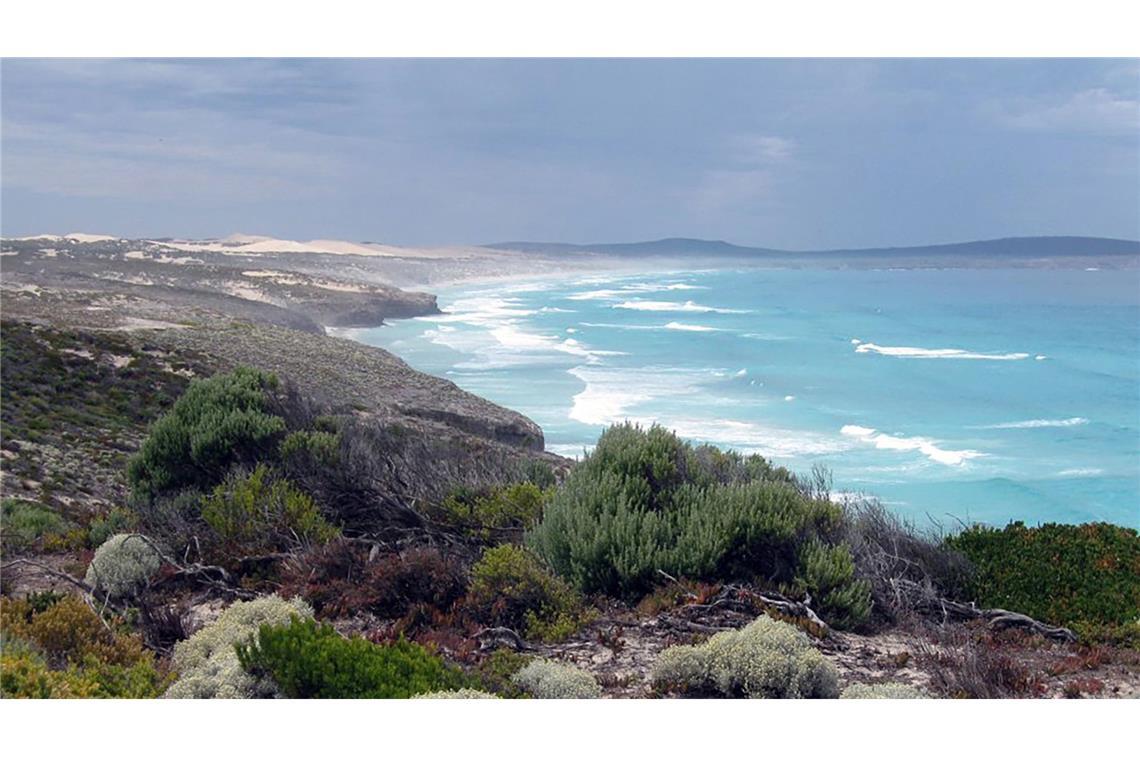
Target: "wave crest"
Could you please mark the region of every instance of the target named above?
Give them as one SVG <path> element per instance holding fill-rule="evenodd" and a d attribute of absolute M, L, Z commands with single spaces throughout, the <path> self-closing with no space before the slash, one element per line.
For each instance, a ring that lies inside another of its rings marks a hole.
<path fill-rule="evenodd" d="M 954 450 L 941 448 L 935 440 L 917 436 L 909 437 L 895 436 L 880 432 L 875 429 L 856 425 L 845 425 L 840 429 L 841 434 L 875 446 L 876 449 L 902 451 L 918 451 L 932 461 L 949 466 L 960 466 L 968 460 L 986 456 L 983 452 L 968 449 Z"/>
<path fill-rule="evenodd" d="M 1005 361 L 1023 360 L 1029 358 L 1029 354 L 1020 352 L 1010 353 L 985 353 L 953 348 L 935 349 L 901 346 L 882 346 L 868 342 L 863 342 L 856 344 L 855 353 L 873 353 L 901 358 L 986 360 Z"/>

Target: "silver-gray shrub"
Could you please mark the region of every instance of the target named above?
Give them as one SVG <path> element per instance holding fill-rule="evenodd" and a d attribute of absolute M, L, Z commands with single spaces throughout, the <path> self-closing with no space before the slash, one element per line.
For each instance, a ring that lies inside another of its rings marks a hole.
<path fill-rule="evenodd" d="M 143 591 L 162 565 L 161 554 L 146 537 L 132 533 L 121 533 L 112 536 L 98 547 L 86 572 L 85 581 L 100 596 L 104 595 L 116 600 L 131 598 Z"/>
<path fill-rule="evenodd" d="M 598 698 L 603 694 L 600 686 L 591 674 L 572 666 L 549 660 L 533 660 L 512 676 L 511 680 L 517 686 L 539 699 L 581 699 Z"/>
<path fill-rule="evenodd" d="M 476 689 L 466 688 L 456 690 L 432 692 L 413 696 L 412 699 L 500 699 L 497 695 Z"/>
<path fill-rule="evenodd" d="M 284 600 L 275 594 L 244 602 L 237 602 L 223 611 L 217 619 L 174 647 L 172 665 L 180 676 L 164 695 L 169 698 L 261 698 L 278 696 L 278 690 L 272 679 L 250 675 L 240 666 L 234 645 L 247 643 L 255 637 L 261 625 L 286 625 L 294 617 L 305 619 L 313 617 L 312 607 L 299 598 Z"/>
<path fill-rule="evenodd" d="M 659 689 L 711 694 L 716 693 L 731 697 L 770 698 L 833 698 L 839 695 L 837 669 L 812 644 L 807 635 L 788 623 L 761 616 L 743 629 L 718 633 L 701 645 L 671 647 L 662 652 L 652 671 L 653 684 Z"/>
<path fill-rule="evenodd" d="M 839 697 L 843 699 L 922 699 L 928 696 L 912 685 L 891 682 L 891 683 L 868 684 L 856 683 L 850 685 L 844 689 Z"/>

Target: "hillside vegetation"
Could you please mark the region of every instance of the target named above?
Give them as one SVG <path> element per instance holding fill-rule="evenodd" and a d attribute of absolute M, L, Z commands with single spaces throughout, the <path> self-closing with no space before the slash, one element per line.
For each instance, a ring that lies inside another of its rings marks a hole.
<path fill-rule="evenodd" d="M 114 500 L 83 516 L 65 500 L 5 500 L 3 516 L 4 592 L 0 629 L 5 697 L 223 697 L 372 698 L 458 695 L 521 698 L 595 697 L 606 694 L 790 698 L 1037 695 L 1064 688 L 1078 695 L 1104 692 L 1085 667 L 1135 668 L 1128 656 L 1140 610 L 1140 536 L 1116 525 L 972 528 L 950 538 L 922 533 L 871 502 L 836 504 L 823 476 L 799 477 L 761 458 L 692 445 L 664 428 L 617 425 L 604 432 L 592 452 L 570 468 L 519 441 L 512 446 L 455 432 L 449 443 L 429 439 L 439 422 L 419 428 L 317 397 L 277 370 L 241 365 L 185 380 L 133 344 L 8 326 L 5 352 L 43 353 L 83 345 L 129 359 L 74 370 L 82 382 L 102 382 L 133 365 L 151 392 L 100 399 L 76 386 L 47 387 L 22 370 L 5 373 L 6 433 L 27 440 L 37 406 L 30 394 L 91 411 L 74 423 L 77 437 L 127 431 L 145 414 L 146 432 L 116 461 L 123 486 Z M 916 638 L 869 682 L 844 660 L 859 636 L 889 635 L 905 624 Z M 997 613 L 953 625 L 935 610 L 967 609 L 970 602 L 1033 617 Z M 12 588 L 12 571 L 38 568 L 41 591 Z M 70 372 L 66 354 L 33 360 L 48 374 Z"/>

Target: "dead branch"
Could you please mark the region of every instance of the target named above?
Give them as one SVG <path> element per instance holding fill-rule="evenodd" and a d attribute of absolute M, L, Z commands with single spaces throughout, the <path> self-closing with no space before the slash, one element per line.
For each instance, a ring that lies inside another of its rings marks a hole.
<path fill-rule="evenodd" d="M 54 577 L 67 582 L 73 585 L 88 594 L 94 593 L 92 587 L 85 582 L 65 572 L 58 570 L 47 565 L 31 559 L 25 558 L 18 558 L 4 563 L 0 567 L 0 571 L 5 571 L 13 567 L 24 565 L 34 567 Z"/>
<path fill-rule="evenodd" d="M 528 644 L 519 634 L 510 628 L 502 627 L 491 627 L 480 630 L 473 636 L 479 643 L 479 651 L 488 651 L 503 647 L 508 647 L 516 651 L 536 649 L 532 645 Z"/>
<path fill-rule="evenodd" d="M 1040 635 L 1051 640 L 1072 643 L 1077 642 L 1077 637 L 1069 628 L 1051 626 L 1023 614 L 997 608 L 987 609 L 979 608 L 973 603 L 962 603 L 929 594 L 926 589 L 919 589 L 916 595 L 919 599 L 916 609 L 931 615 L 939 615 L 944 620 L 981 620 L 986 621 L 989 627 L 996 630 L 1019 629 Z M 898 583 L 905 589 L 908 582 L 899 580 Z"/>

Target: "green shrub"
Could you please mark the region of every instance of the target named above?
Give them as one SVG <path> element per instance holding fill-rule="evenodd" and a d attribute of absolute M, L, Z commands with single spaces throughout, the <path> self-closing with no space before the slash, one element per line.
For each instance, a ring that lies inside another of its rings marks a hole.
<path fill-rule="evenodd" d="M 108 513 L 93 518 L 88 527 L 87 543 L 92 547 L 99 547 L 115 534 L 133 532 L 137 526 L 137 517 L 128 508 L 115 506 Z"/>
<path fill-rule="evenodd" d="M 162 564 L 161 554 L 146 537 L 133 533 L 115 534 L 105 541 L 95 552 L 84 579 L 97 593 L 117 600 L 133 598 L 145 589 Z"/>
<path fill-rule="evenodd" d="M 499 699 L 500 696 L 476 689 L 468 688 L 463 688 L 450 691 L 439 691 L 416 695 L 412 698 L 419 699 Z"/>
<path fill-rule="evenodd" d="M 520 698 L 530 696 L 513 683 L 512 677 L 532 661 L 534 657 L 506 648 L 500 648 L 495 650 L 480 662 L 477 667 L 478 676 L 486 690 L 508 698 Z"/>
<path fill-rule="evenodd" d="M 545 492 L 557 483 L 557 478 L 553 468 L 548 462 L 528 458 L 520 467 L 520 474 L 523 481 L 534 485 Z"/>
<path fill-rule="evenodd" d="M 840 695 L 840 699 L 920 699 L 927 698 L 925 694 L 917 688 L 906 684 L 896 683 L 864 684 L 854 683 L 845 688 Z"/>
<path fill-rule="evenodd" d="M 815 539 L 831 547 L 842 528 L 842 509 L 825 499 L 812 497 L 783 468 L 773 468 L 759 456 L 745 458 L 707 446 L 693 447 L 658 426 L 645 430 L 629 424 L 608 428 L 592 453 L 576 466 L 547 505 L 541 523 L 527 535 L 527 543 L 560 574 L 584 592 L 600 591 L 632 598 L 653 589 L 662 571 L 674 576 L 702 580 L 762 577 L 780 585 L 798 585 L 818 599 L 830 595 L 840 625 L 861 623 L 870 607 L 869 590 L 849 575 L 843 581 L 839 557 L 847 549 L 834 545 L 823 563 L 817 553 L 804 554 L 804 545 Z M 835 564 L 835 570 L 821 574 L 821 566 L 801 574 L 804 557 L 817 564 Z"/>
<path fill-rule="evenodd" d="M 68 523 L 64 518 L 47 506 L 35 502 L 12 498 L 0 501 L 0 546 L 6 552 L 28 550 L 48 536 L 62 534 L 68 529 Z"/>
<path fill-rule="evenodd" d="M 811 643 L 806 634 L 787 623 L 762 615 L 743 629 L 718 633 L 701 645 L 671 647 L 662 652 L 652 670 L 652 681 L 657 688 L 667 691 L 681 691 L 700 695 L 717 693 L 728 697 L 775 698 L 833 698 L 839 695 L 837 670 Z"/>
<path fill-rule="evenodd" d="M 855 580 L 855 564 L 851 553 L 846 545 L 829 546 L 817 540 L 806 543 L 801 553 L 800 564 L 797 576 L 797 584 L 813 593 L 817 612 L 837 628 L 851 628 L 863 622 L 869 617 L 871 609 L 871 585 L 867 580 Z"/>
<path fill-rule="evenodd" d="M 301 599 L 283 600 L 275 594 L 245 602 L 237 602 L 223 611 L 217 619 L 174 646 L 172 666 L 180 675 L 164 696 L 171 698 L 249 698 L 274 696 L 279 693 L 272 679 L 250 675 L 242 668 L 234 645 L 246 643 L 256 637 L 261 625 L 278 625 L 287 623 L 295 617 L 308 618 L 312 616 L 312 609 Z"/>
<path fill-rule="evenodd" d="M 281 442 L 279 450 L 282 461 L 299 461 L 308 466 L 335 467 L 339 461 L 340 438 L 336 433 L 319 430 L 314 431 L 296 431 L 288 434 Z"/>
<path fill-rule="evenodd" d="M 525 548 L 505 544 L 487 549 L 471 571 L 472 579 L 466 602 L 474 617 L 487 624 L 512 628 L 531 638 L 552 640 L 565 637 L 578 628 L 583 608 L 582 601 L 572 588 L 549 571 L 540 560 Z"/>
<path fill-rule="evenodd" d="M 282 479 L 274 479 L 266 465 L 259 465 L 249 474 L 233 473 L 202 502 L 201 516 L 223 543 L 237 548 L 245 554 L 256 554 L 326 542 L 338 536 L 337 529 L 327 523 L 313 499 Z"/>
<path fill-rule="evenodd" d="M 972 599 L 983 606 L 1010 609 L 1051 623 L 1089 631 L 1134 623 L 1140 616 L 1140 535 L 1136 530 L 1105 523 L 1077 525 L 1046 524 L 1033 529 L 1015 521 L 1001 530 L 978 525 L 947 539 L 948 544 L 964 554 L 976 567 L 968 589 Z"/>
<path fill-rule="evenodd" d="M 538 699 L 583 699 L 598 698 L 602 696 L 602 691 L 596 680 L 591 674 L 572 666 L 549 660 L 532 660 L 512 677 L 512 683 Z"/>
<path fill-rule="evenodd" d="M 239 367 L 233 372 L 193 381 L 171 409 L 154 423 L 139 452 L 128 464 L 128 480 L 136 495 L 149 499 L 162 492 L 188 487 L 208 488 L 216 484 L 233 464 L 252 464 L 267 451 L 274 451 L 286 428 L 283 418 L 271 412 L 272 394 L 280 385 L 276 377 L 251 368 Z"/>
<path fill-rule="evenodd" d="M 255 641 L 237 646 L 238 660 L 247 673 L 272 679 L 289 698 L 405 698 L 429 692 L 462 688 L 468 683 L 461 671 L 448 665 L 419 645 L 402 640 L 392 644 L 378 645 L 361 638 L 344 639 L 329 625 L 294 618 L 288 625 L 262 625 Z"/>
<path fill-rule="evenodd" d="M 473 535 L 486 539 L 512 532 L 520 533 L 534 525 L 541 516 L 544 503 L 550 494 L 531 483 L 527 482 L 473 491 L 466 488 L 457 489 L 447 496 L 435 511 L 435 517 L 439 520 Z"/>
<path fill-rule="evenodd" d="M 27 645 L 21 646 L 14 642 L 7 642 L 0 656 L 0 695 L 4 698 L 42 699 L 53 698 L 94 698 L 99 696 L 99 686 L 95 679 L 75 669 L 55 670 L 50 669 L 43 657 Z"/>

